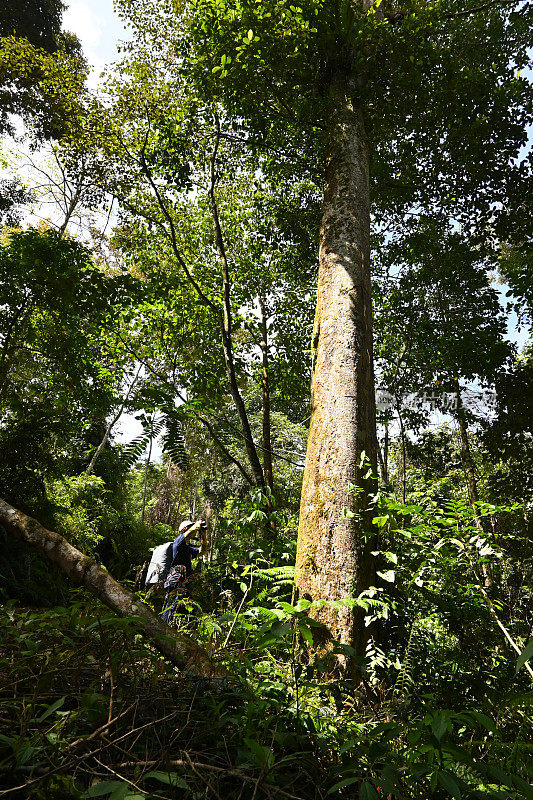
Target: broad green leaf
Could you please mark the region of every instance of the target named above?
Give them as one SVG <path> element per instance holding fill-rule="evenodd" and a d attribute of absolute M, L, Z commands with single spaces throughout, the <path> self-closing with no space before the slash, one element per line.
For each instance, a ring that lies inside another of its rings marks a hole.
<path fill-rule="evenodd" d="M 128 784 L 126 784 L 122 781 L 110 780 L 108 781 L 100 781 L 92 786 L 84 793 L 83 797 L 88 798 L 99 797 L 108 795 L 124 787 L 128 788 Z"/>
<path fill-rule="evenodd" d="M 448 720 L 446 716 L 442 713 L 437 713 L 432 721 L 431 728 L 434 735 L 439 743 L 448 728 Z"/>
<path fill-rule="evenodd" d="M 175 772 L 151 771 L 143 775 L 143 780 L 146 779 L 151 778 L 160 782 L 176 787 L 186 789 L 187 785 L 186 781 L 179 775 Z"/>
<path fill-rule="evenodd" d="M 526 646 L 522 652 L 517 660 L 516 665 L 516 672 L 518 672 L 523 665 L 529 660 L 533 657 L 533 639 L 531 639 Z"/>
<path fill-rule="evenodd" d="M 122 786 L 116 788 L 109 796 L 109 800 L 125 800 L 131 793 L 129 785 L 127 783 L 123 783 Z"/>
<path fill-rule="evenodd" d="M 64 704 L 66 697 L 64 696 L 53 703 L 49 706 L 47 708 L 40 717 L 37 718 L 37 722 L 41 722 L 48 718 L 52 714 Z"/>
<path fill-rule="evenodd" d="M 298 624 L 298 628 L 302 636 L 310 648 L 313 644 L 313 637 L 312 632 L 308 626 L 304 623 L 300 621 Z"/>
<path fill-rule="evenodd" d="M 475 719 L 477 723 L 482 725 L 484 727 L 489 731 L 496 733 L 497 729 L 495 724 L 493 720 L 489 717 L 481 712 L 475 711 L 476 710 L 469 712 L 471 716 Z"/>
<path fill-rule="evenodd" d="M 460 800 L 461 796 L 461 792 L 459 787 L 453 775 L 446 771 L 438 771 L 438 780 L 441 786 L 456 800 Z"/>
<path fill-rule="evenodd" d="M 353 777 L 351 778 L 347 778 L 340 781 L 330 788 L 327 793 L 329 795 L 338 792 L 339 789 L 352 785 L 360 781 L 360 777 Z"/>
<path fill-rule="evenodd" d="M 379 796 L 375 788 L 372 784 L 365 780 L 361 785 L 359 796 L 359 800 L 379 800 Z"/>

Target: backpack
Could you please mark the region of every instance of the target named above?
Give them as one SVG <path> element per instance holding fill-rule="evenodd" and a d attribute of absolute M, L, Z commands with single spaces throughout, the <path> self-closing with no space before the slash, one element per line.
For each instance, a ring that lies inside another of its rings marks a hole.
<path fill-rule="evenodd" d="M 173 558 L 173 542 L 169 542 L 159 546 L 154 549 L 146 575 L 145 584 L 145 590 L 158 583 L 165 580 L 170 570 Z"/>

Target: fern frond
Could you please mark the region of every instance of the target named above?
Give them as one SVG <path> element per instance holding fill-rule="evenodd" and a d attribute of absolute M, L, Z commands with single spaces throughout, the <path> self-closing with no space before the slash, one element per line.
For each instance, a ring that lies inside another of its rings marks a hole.
<path fill-rule="evenodd" d="M 284 565 L 280 566 L 262 569 L 256 567 L 255 574 L 257 577 L 262 578 L 269 582 L 284 580 L 290 581 L 294 580 L 295 572 L 295 567 L 292 565 Z"/>
<path fill-rule="evenodd" d="M 273 567 L 262 569 L 260 568 L 256 569 L 256 577 L 267 583 L 267 586 L 258 593 L 256 600 L 260 602 L 267 600 L 271 596 L 283 590 L 291 589 L 294 585 L 295 567 L 288 565 L 283 566 Z"/>
<path fill-rule="evenodd" d="M 124 447 L 122 457 L 127 468 L 130 469 L 139 461 L 149 443 L 149 438 L 144 432 L 130 442 Z"/>
<path fill-rule="evenodd" d="M 190 464 L 186 451 L 185 442 L 181 422 L 177 417 L 166 415 L 164 421 L 166 429 L 162 439 L 163 451 L 169 455 L 172 460 L 180 469 L 184 471 L 188 469 Z"/>
<path fill-rule="evenodd" d="M 396 693 L 396 689 L 399 685 L 399 690 L 400 695 L 404 695 L 407 685 L 413 685 L 414 682 L 412 674 L 412 646 L 414 639 L 414 634 L 418 621 L 416 618 L 412 625 L 403 662 L 393 692 Z"/>

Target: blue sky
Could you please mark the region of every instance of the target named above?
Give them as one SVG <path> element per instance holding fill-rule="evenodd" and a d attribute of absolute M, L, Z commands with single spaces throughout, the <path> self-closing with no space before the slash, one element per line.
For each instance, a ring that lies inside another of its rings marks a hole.
<path fill-rule="evenodd" d="M 64 28 L 76 34 L 82 43 L 85 55 L 94 68 L 96 77 L 106 64 L 114 61 L 117 57 L 117 43 L 129 37 L 114 9 L 112 0 L 74 0 L 70 4 L 67 0 L 67 8 L 64 14 L 63 21 Z"/>

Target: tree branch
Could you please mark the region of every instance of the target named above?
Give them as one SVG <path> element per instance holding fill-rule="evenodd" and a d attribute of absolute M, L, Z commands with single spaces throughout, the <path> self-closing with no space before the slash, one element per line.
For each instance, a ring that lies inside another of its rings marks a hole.
<path fill-rule="evenodd" d="M 75 548 L 62 536 L 46 529 L 36 520 L 17 510 L 4 501 L 0 499 L 0 525 L 18 540 L 25 542 L 63 570 L 73 583 L 82 586 L 120 616 L 133 616 L 137 618 L 141 630 L 146 637 L 152 641 L 156 648 L 174 664 L 187 672 L 204 676 L 216 674 L 206 652 L 194 640 L 179 636 L 169 627 L 141 600 L 124 588 L 93 560 Z"/>
<path fill-rule="evenodd" d="M 112 429 L 122 414 L 125 406 L 136 383 L 139 376 L 142 365 L 141 365 L 128 389 L 116 414 L 112 418 L 108 424 L 103 438 L 92 457 L 90 462 L 85 471 L 88 474 L 92 474 L 96 461 L 106 444 Z"/>

